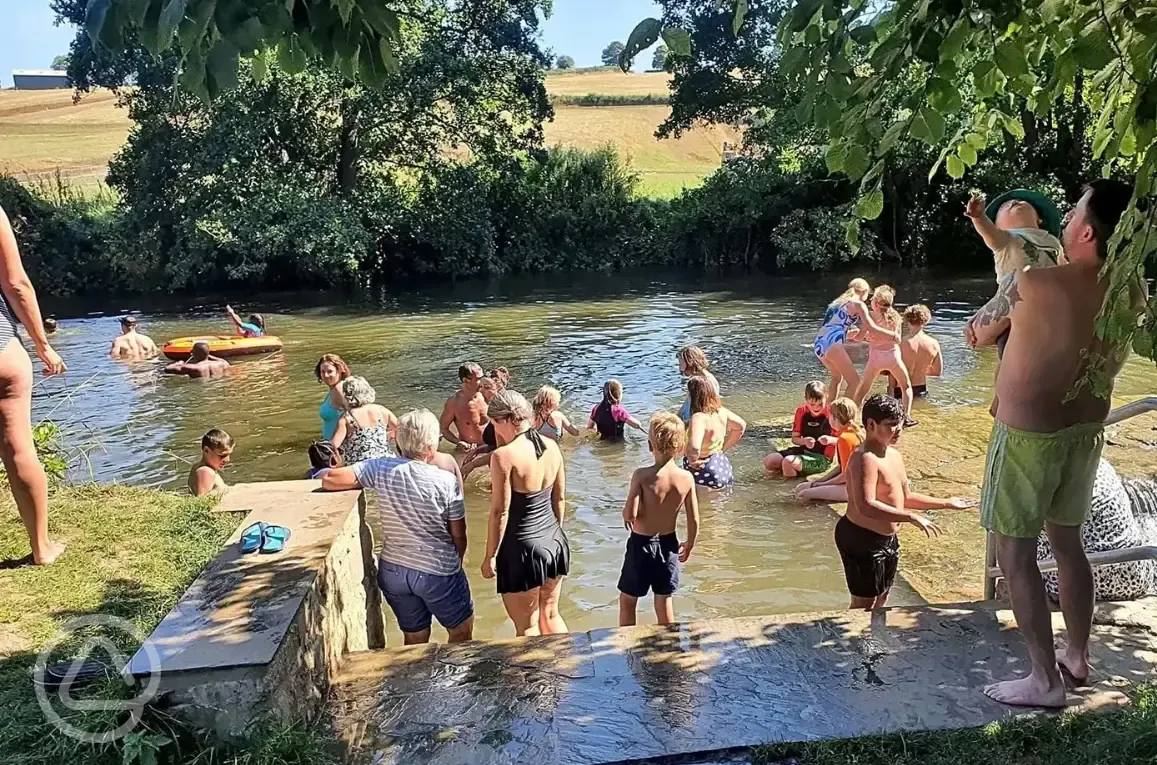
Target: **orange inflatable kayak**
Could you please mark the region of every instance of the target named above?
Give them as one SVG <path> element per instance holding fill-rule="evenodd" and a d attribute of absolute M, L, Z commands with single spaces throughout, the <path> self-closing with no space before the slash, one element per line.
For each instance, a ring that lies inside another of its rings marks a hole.
<path fill-rule="evenodd" d="M 162 348 L 162 352 L 168 358 L 175 361 L 187 360 L 191 356 L 193 345 L 199 342 L 207 342 L 212 355 L 222 358 L 228 358 L 267 353 L 282 350 L 283 344 L 277 336 L 267 336 L 252 338 L 237 336 L 202 336 L 178 338 L 172 340 Z"/>

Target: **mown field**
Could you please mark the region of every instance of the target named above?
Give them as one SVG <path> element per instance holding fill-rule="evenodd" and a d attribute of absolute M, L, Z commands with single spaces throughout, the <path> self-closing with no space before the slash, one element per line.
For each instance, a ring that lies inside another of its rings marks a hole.
<path fill-rule="evenodd" d="M 101 183 L 107 162 L 125 140 L 131 125 L 124 110 L 117 108 L 115 97 L 108 91 L 93 92 L 74 105 L 71 91 L 27 91 L 1 90 L 0 95 L 0 170 L 29 180 L 51 182 L 58 172 L 67 181 L 85 187 Z M 658 141 L 653 134 L 668 112 L 666 105 L 581 106 L 558 105 L 555 120 L 545 127 L 548 143 L 590 149 L 613 143 L 642 176 L 642 192 L 651 196 L 672 197 L 685 187 L 695 186 L 720 164 L 723 141 L 737 141 L 738 131 L 719 127 L 699 127 L 677 140 Z M 552 73 L 546 80 L 551 96 L 579 97 L 589 95 L 617 97 L 664 96 L 668 91 L 667 77 L 664 73 L 625 74 L 615 70 L 598 70 L 573 73 Z"/>

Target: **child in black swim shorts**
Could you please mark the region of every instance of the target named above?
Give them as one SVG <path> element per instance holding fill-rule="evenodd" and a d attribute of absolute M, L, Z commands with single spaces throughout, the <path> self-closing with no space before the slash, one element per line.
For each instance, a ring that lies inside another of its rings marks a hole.
<path fill-rule="evenodd" d="M 624 524 L 631 534 L 627 542 L 625 557 L 619 582 L 620 626 L 636 625 L 637 601 L 653 590 L 655 597 L 655 614 L 660 625 L 674 622 L 672 597 L 679 585 L 681 564 L 687 562 L 696 541 L 699 515 L 693 474 L 681 467 L 676 459 L 686 448 L 686 432 L 681 418 L 669 412 L 657 412 L 652 416 L 649 426 L 649 445 L 655 460 L 654 465 L 636 470 L 632 476 L 629 493 L 623 511 Z M 676 532 L 676 524 L 680 510 L 685 511 L 687 519 L 687 540 L 680 545 Z"/>

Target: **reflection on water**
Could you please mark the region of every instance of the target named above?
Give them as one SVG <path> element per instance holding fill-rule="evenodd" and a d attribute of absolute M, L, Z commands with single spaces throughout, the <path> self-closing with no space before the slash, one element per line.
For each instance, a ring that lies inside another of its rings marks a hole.
<path fill-rule="evenodd" d="M 511 368 L 514 387 L 530 395 L 547 382 L 563 392 L 563 409 L 580 427 L 606 379 L 616 376 L 625 386 L 624 406 L 643 421 L 655 408 L 679 406 L 683 394 L 674 354 L 685 343 L 704 346 L 730 407 L 754 425 L 788 418 L 800 402 L 803 384 L 824 372 L 809 350 L 827 301 L 840 291 L 846 279 L 755 279 L 685 282 L 607 276 L 540 283 L 466 284 L 443 292 L 367 305 L 300 309 L 259 304 L 240 308 L 261 310 L 286 347 L 281 354 L 239 361 L 231 378 L 202 381 L 160 377 L 155 363 L 127 365 L 107 359 L 108 345 L 119 330 L 116 315 L 64 320 L 55 344 L 71 368 L 66 378 L 42 381 L 36 389 L 35 416 L 54 418 L 65 427 L 69 445 L 83 452 L 72 477 L 180 488 L 204 430 L 222 426 L 237 440 L 229 482 L 297 478 L 308 468 L 305 449 L 321 430 L 316 410 L 326 390 L 312 376 L 319 355 L 338 352 L 376 387 L 379 401 L 399 414 L 417 406 L 437 411 L 457 386 L 456 367 L 465 360 Z M 679 617 L 708 617 L 842 607 L 847 602 L 827 509 L 792 503 L 790 484 L 763 479 L 760 461 L 769 449 L 769 429 L 756 427 L 732 453 L 738 483 L 732 492 L 703 502 L 701 536 L 675 602 Z M 568 531 L 575 569 L 564 589 L 563 615 L 573 629 L 612 625 L 617 620 L 617 578 L 625 542 L 620 513 L 631 471 L 649 461 L 645 438 L 634 432 L 625 446 L 571 439 L 564 445 L 568 477 Z M 993 291 L 991 280 L 952 281 L 896 278 L 899 303 L 926 302 L 934 311 L 930 331 L 944 345 L 945 375 L 918 404 L 917 419 L 935 421 L 934 407 L 986 401 L 991 385 L 993 355 L 974 353 L 961 342 L 962 323 Z M 467 564 L 478 607 L 477 636 L 512 635 L 492 583 L 478 577 L 488 504 L 484 475 L 470 479 L 467 498 L 470 545 Z M 223 310 L 141 316 L 142 330 L 157 339 L 228 330 Z M 1152 392 L 1151 368 L 1134 360 L 1118 385 L 1122 395 Z M 651 620 L 648 603 L 641 603 L 640 620 Z"/>

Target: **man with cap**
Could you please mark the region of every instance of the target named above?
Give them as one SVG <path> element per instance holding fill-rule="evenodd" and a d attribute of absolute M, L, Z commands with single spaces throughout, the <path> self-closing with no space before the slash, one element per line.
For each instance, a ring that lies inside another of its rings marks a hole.
<path fill-rule="evenodd" d="M 157 355 L 158 351 L 157 347 L 153 340 L 147 336 L 137 332 L 137 321 L 132 315 L 126 315 L 120 319 L 122 334 L 113 341 L 110 353 L 111 359 L 122 360 L 139 360 L 151 358 Z"/>

